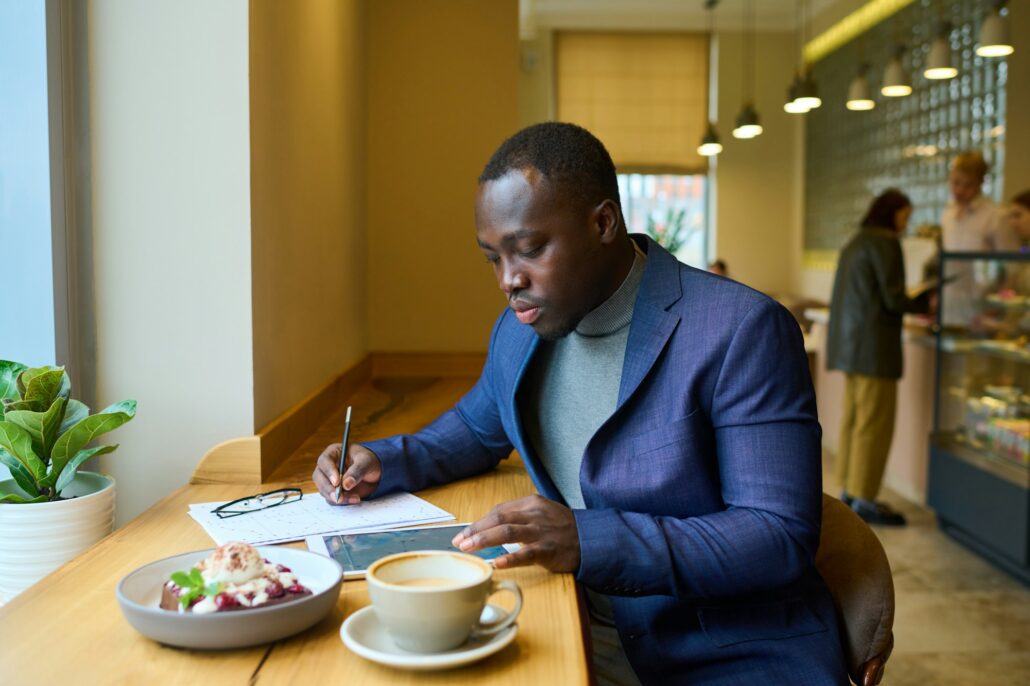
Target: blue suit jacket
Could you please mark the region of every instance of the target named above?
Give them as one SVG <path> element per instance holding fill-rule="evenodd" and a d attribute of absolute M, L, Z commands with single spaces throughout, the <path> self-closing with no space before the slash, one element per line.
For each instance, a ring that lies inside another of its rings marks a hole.
<path fill-rule="evenodd" d="M 792 316 L 772 299 L 737 283 L 683 265 L 654 242 L 639 236 L 648 257 L 630 328 L 616 410 L 586 445 L 580 479 L 587 510 L 575 510 L 581 549 L 578 581 L 611 597 L 619 632 L 631 663 L 644 683 L 846 683 L 834 612 L 825 588 L 812 565 L 818 543 L 821 506 L 820 428 L 801 333 Z M 422 431 L 366 444 L 383 462 L 380 492 L 415 490 L 486 471 L 517 449 L 541 495 L 564 502 L 525 436 L 516 397 L 540 339 L 508 309 L 496 321 L 482 377 L 460 402 Z"/>

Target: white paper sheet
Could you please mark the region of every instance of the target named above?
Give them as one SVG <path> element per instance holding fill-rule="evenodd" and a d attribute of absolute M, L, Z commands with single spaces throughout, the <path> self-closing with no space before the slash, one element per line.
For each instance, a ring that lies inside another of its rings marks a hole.
<path fill-rule="evenodd" d="M 455 516 L 409 493 L 398 493 L 347 506 L 330 506 L 318 492 L 302 496 L 302 500 L 237 516 L 222 519 L 211 512 L 222 502 L 190 504 L 189 516 L 196 520 L 219 546 L 230 541 L 240 541 L 252 544 L 271 544 L 305 539 L 310 536 L 350 533 L 452 521 Z"/>

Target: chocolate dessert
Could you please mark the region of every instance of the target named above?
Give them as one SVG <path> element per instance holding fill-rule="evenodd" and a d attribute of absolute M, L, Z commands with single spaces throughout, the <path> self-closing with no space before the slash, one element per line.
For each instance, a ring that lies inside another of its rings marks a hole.
<path fill-rule="evenodd" d="M 197 614 L 242 610 L 275 605 L 311 595 L 311 590 L 303 586 L 288 567 L 263 559 L 254 547 L 244 543 L 230 542 L 216 549 L 212 555 L 196 564 L 191 570 L 174 574 L 163 586 L 160 608 L 176 612 L 193 612 Z"/>

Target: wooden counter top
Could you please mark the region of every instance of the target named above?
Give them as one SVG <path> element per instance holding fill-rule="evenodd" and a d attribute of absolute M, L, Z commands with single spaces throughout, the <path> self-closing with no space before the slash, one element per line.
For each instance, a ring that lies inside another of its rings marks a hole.
<path fill-rule="evenodd" d="M 189 485 L 178 489 L 137 518 L 0 609 L 0 674 L 4 683 L 110 683 L 267 684 L 290 683 L 406 684 L 427 683 L 468 684 L 585 684 L 589 679 L 576 588 L 571 575 L 552 574 L 538 567 L 498 571 L 498 577 L 517 580 L 526 598 L 515 642 L 496 655 L 466 667 L 438 672 L 408 672 L 380 666 L 352 654 L 340 641 L 339 628 L 345 617 L 368 604 L 365 581 L 345 581 L 335 610 L 319 624 L 298 635 L 275 644 L 240 650 L 203 652 L 166 647 L 139 635 L 123 617 L 114 594 L 119 579 L 139 566 L 174 554 L 212 547 L 212 541 L 187 514 L 188 503 L 232 499 L 286 485 L 303 484 L 305 492 L 315 491 L 309 479 L 313 462 L 302 457 L 323 443 L 320 434 L 334 432 L 331 422 L 273 476 L 276 481 L 261 485 Z M 460 522 L 478 519 L 497 503 L 531 494 L 535 490 L 517 457 L 504 461 L 497 469 L 475 478 L 420 492 L 420 496 L 454 514 Z M 455 384 L 453 379 L 421 385 L 401 403 L 388 411 L 393 421 L 367 423 L 354 440 L 371 437 L 362 433 L 388 424 L 393 431 L 414 429 L 423 424 L 427 410 L 431 415 L 470 385 L 470 379 Z M 384 392 L 371 382 L 356 395 L 355 407 L 373 408 Z"/>

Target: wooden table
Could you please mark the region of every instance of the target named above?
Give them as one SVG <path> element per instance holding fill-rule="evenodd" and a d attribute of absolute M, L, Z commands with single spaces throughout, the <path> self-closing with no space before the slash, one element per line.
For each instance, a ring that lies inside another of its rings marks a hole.
<path fill-rule="evenodd" d="M 513 579 L 521 585 L 525 599 L 516 640 L 501 652 L 468 667 L 437 672 L 406 672 L 368 662 L 343 647 L 338 629 L 347 616 L 368 604 L 365 581 L 345 581 L 335 610 L 319 624 L 288 640 L 248 649 L 204 652 L 166 647 L 141 636 L 125 620 L 116 601 L 115 586 L 123 576 L 143 564 L 175 554 L 211 547 L 211 540 L 187 514 L 188 503 L 235 499 L 255 492 L 255 485 L 193 485 L 178 489 L 149 510 L 0 609 L 0 682 L 7 684 L 167 683 L 300 684 L 343 683 L 361 685 L 415 683 L 565 685 L 589 683 L 589 674 L 576 589 L 572 575 L 553 574 L 537 567 L 498 571 L 498 577 Z M 417 494 L 455 515 L 460 522 L 478 519 L 497 503 L 531 494 L 535 490 L 517 458 L 502 462 L 498 469 L 471 479 Z M 314 490 L 310 480 L 311 462 L 291 459 L 274 475 L 277 481 L 260 486 L 261 491 L 299 483 L 307 493 Z"/>

